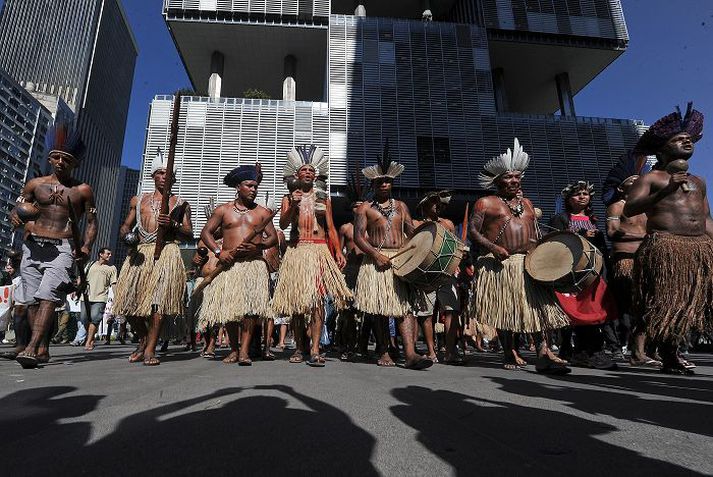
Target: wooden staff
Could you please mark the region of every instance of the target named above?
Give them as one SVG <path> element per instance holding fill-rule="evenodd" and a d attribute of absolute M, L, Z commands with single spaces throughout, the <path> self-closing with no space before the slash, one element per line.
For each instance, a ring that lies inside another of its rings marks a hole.
<path fill-rule="evenodd" d="M 273 219 L 280 210 L 278 207 L 259 227 L 255 228 L 246 236 L 243 239 L 235 248 L 229 251 L 232 260 L 234 261 L 237 250 L 243 243 L 250 242 L 253 238 L 262 233 L 269 223 L 271 223 Z M 215 268 L 209 273 L 199 285 L 194 288 L 192 296 L 195 296 L 214 280 L 218 275 L 226 269 L 225 265 L 219 261 Z"/>
<path fill-rule="evenodd" d="M 175 182 L 174 166 L 175 160 L 175 154 L 178 137 L 179 122 L 181 101 L 182 93 L 178 92 L 174 96 L 173 112 L 170 133 L 170 138 L 165 181 L 160 210 L 160 214 L 169 215 L 169 206 L 172 186 Z M 154 255 L 154 262 L 159 259 L 166 242 L 170 227 L 170 224 L 158 228 L 157 232 Z"/>
<path fill-rule="evenodd" d="M 461 241 L 465 243 L 467 235 L 468 221 L 469 205 L 469 201 L 468 203 L 467 201 L 463 220 L 461 236 Z"/>

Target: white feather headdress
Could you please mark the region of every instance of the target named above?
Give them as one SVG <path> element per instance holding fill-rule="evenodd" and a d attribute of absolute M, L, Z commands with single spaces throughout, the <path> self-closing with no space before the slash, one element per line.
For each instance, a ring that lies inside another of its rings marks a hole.
<path fill-rule="evenodd" d="M 317 177 L 323 180 L 327 179 L 329 172 L 329 160 L 320 147 L 313 145 L 295 146 L 287 155 L 287 160 L 283 172 L 283 179 L 286 180 L 295 176 L 298 170 L 305 165 L 311 165 L 315 169 Z"/>
<path fill-rule="evenodd" d="M 483 189 L 487 189 L 494 188 L 494 183 L 497 178 L 503 174 L 513 171 L 523 173 L 527 168 L 529 164 L 529 155 L 524 152 L 524 148 L 520 145 L 519 140 L 515 137 L 513 149 L 508 148 L 506 152 L 492 159 L 486 163 L 478 177 L 480 185 Z"/>
<path fill-rule="evenodd" d="M 362 169 L 362 172 L 367 179 L 371 181 L 380 178 L 388 177 L 389 178 L 394 179 L 403 173 L 405 166 L 390 159 L 389 146 L 388 139 L 383 148 L 383 154 L 377 156 L 377 164 Z"/>
<path fill-rule="evenodd" d="M 152 162 L 151 175 L 162 169 L 166 170 L 168 161 L 160 148 L 158 148 L 157 153 Z M 174 162 L 174 171 L 175 173 L 176 166 Z"/>

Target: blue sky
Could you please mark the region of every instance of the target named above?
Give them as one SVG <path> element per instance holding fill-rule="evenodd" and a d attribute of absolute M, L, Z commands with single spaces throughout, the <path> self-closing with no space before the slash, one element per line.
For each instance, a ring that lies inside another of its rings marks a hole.
<path fill-rule="evenodd" d="M 676 104 L 684 106 L 686 101 L 693 100 L 697 109 L 709 114 L 709 119 L 704 138 L 697 144 L 697 151 L 691 163 L 691 171 L 713 180 L 713 102 L 713 61 L 709 49 L 713 42 L 713 0 L 622 0 L 631 39 L 628 50 L 575 97 L 577 114 L 584 116 L 642 119 L 649 124 L 665 114 L 671 112 Z M 149 103 L 155 94 L 168 94 L 190 84 L 161 14 L 162 0 L 122 0 L 140 49 L 131 100 L 123 154 L 123 164 L 139 168 L 144 142 Z M 708 196 L 713 197 L 713 187 Z"/>

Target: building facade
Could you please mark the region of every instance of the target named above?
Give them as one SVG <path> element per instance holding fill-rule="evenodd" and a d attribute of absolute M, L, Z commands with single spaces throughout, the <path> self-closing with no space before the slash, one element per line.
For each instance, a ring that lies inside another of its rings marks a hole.
<path fill-rule="evenodd" d="M 9 220 L 9 213 L 14 208 L 16 201 L 26 181 L 39 173 L 46 163 L 46 139 L 52 127 L 52 115 L 45 107 L 5 72 L 0 68 L 0 250 L 7 251 L 13 246 L 14 232 Z"/>
<path fill-rule="evenodd" d="M 114 210 L 114 215 L 110 229 L 112 236 L 119 237 L 119 231 L 129 210 L 131 198 L 137 194 L 139 184 L 140 172 L 141 171 L 121 165 L 119 174 L 117 178 L 117 187 L 116 206 Z M 114 246 L 113 251 L 113 261 L 119 270 L 128 253 L 128 248 L 123 241 L 119 239 Z M 100 247 L 105 245 L 99 244 Z"/>
<path fill-rule="evenodd" d="M 94 188 L 100 226 L 97 243 L 112 244 L 117 239 L 109 234 L 116 194 L 116 180 L 119 170 L 135 64 L 138 50 L 120 0 L 6 0 L 0 18 L 0 66 L 21 85 L 35 94 L 62 98 L 76 116 L 75 122 L 86 145 L 86 157 L 76 175 Z"/>
<path fill-rule="evenodd" d="M 406 165 L 406 171 L 394 186 L 408 203 L 429 190 L 447 188 L 456 191 L 450 214 L 460 220 L 466 203 L 486 193 L 478 188 L 477 175 L 484 162 L 511 147 L 516 136 L 533 160 L 524 180 L 525 192 L 548 216 L 554 213 L 556 195 L 569 181 L 588 180 L 600 185 L 612 164 L 634 144 L 645 127 L 640 121 L 577 116 L 574 95 L 626 50 L 628 37 L 619 0 L 546 0 L 356 1 L 259 1 L 232 2 L 164 0 L 164 16 L 199 97 L 183 98 L 176 161 L 180 165 L 177 192 L 198 208 L 212 197 L 219 202 L 232 199 L 234 193 L 222 185 L 222 176 L 235 165 L 261 162 L 266 175 L 260 192 L 280 196 L 286 192 L 281 177 L 285 154 L 294 145 L 314 143 L 324 148 L 331 160 L 330 186 L 339 221 L 350 219 L 343 196 L 347 178 L 373 163 L 388 140 L 392 158 Z M 153 187 L 147 172 L 157 147 L 167 148 L 171 97 L 157 96 L 151 105 L 142 178 L 142 187 Z M 248 88 L 258 88 L 275 100 L 240 99 Z M 194 213 L 196 231 L 205 223 L 204 218 Z"/>

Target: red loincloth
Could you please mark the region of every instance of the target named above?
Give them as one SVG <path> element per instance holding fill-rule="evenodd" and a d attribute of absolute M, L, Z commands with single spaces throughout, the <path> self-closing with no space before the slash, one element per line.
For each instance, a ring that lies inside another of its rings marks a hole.
<path fill-rule="evenodd" d="M 619 316 L 616 302 L 613 295 L 608 289 L 606 282 L 600 277 L 586 289 L 576 294 L 556 292 L 557 299 L 561 307 L 571 320 L 573 325 L 577 326 L 601 324 L 608 320 L 616 319 Z"/>

